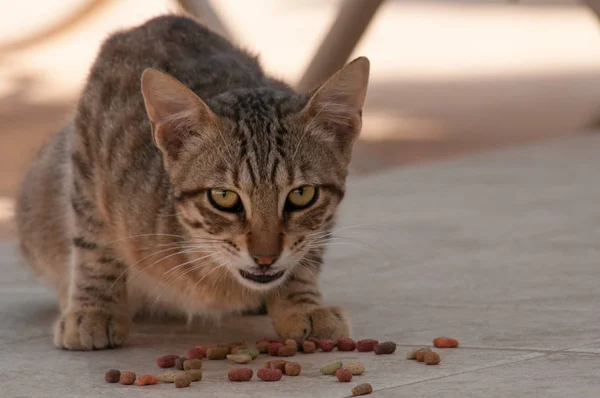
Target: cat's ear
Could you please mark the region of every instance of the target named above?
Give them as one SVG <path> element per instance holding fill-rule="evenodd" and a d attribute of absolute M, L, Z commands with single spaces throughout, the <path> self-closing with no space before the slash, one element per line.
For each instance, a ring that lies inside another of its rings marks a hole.
<path fill-rule="evenodd" d="M 308 130 L 320 135 L 324 135 L 326 139 L 335 141 L 344 149 L 349 149 L 360 131 L 361 125 L 362 110 L 365 100 L 368 84 L 370 65 L 369 60 L 365 57 L 359 57 L 348 64 L 325 82 L 313 95 L 303 111 L 310 124 L 306 126 Z"/>
<path fill-rule="evenodd" d="M 176 160 L 189 139 L 198 134 L 200 128 L 204 131 L 208 131 L 218 123 L 218 118 L 210 109 L 195 93 L 180 82 L 167 74 L 152 68 L 147 68 L 143 73 L 141 79 L 141 87 L 147 113 L 154 126 L 153 134 L 157 145 L 169 159 Z"/>

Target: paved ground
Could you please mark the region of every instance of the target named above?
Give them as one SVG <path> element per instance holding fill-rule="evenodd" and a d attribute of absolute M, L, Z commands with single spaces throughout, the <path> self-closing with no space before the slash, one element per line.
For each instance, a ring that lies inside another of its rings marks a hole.
<path fill-rule="evenodd" d="M 368 381 L 376 388 L 378 397 L 510 397 L 597 397 L 600 393 L 600 341 L 599 328 L 600 190 L 596 177 L 600 164 L 600 135 L 592 134 L 562 139 L 544 145 L 478 155 L 457 160 L 380 173 L 366 178 L 353 180 L 342 213 L 339 244 L 333 245 L 323 279 L 328 302 L 346 307 L 353 317 L 353 336 L 396 340 L 400 345 L 397 355 L 383 357 L 354 353 L 325 353 L 297 356 L 305 371 L 297 379 L 287 378 L 274 385 L 258 381 L 238 385 L 226 381 L 227 362 L 206 362 L 204 380 L 188 389 L 177 391 L 178 396 L 226 397 L 247 396 L 276 397 L 345 397 L 356 382 Z M 260 317 L 229 319 L 218 326 L 149 322 L 139 325 L 130 345 L 124 349 L 87 353 L 60 352 L 52 347 L 49 328 L 56 313 L 52 296 L 17 265 L 14 244 L 5 242 L 0 248 L 0 371 L 3 397 L 161 397 L 174 386 L 162 385 L 145 388 L 108 385 L 102 381 L 103 371 L 112 367 L 142 372 L 157 372 L 153 359 L 161 354 L 184 351 L 195 344 L 239 340 L 251 341 L 273 332 L 267 319 Z M 410 347 L 428 345 L 438 334 L 459 338 L 461 348 L 441 351 L 442 363 L 435 368 L 404 360 L 404 351 Z M 348 385 L 318 374 L 318 366 L 335 358 L 362 360 L 369 372 Z M 252 366 L 258 368 L 265 361 L 262 357 Z"/>

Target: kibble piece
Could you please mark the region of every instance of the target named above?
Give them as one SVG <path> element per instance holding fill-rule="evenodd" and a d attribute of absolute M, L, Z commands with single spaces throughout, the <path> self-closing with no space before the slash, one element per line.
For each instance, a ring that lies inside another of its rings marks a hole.
<path fill-rule="evenodd" d="M 166 371 L 156 376 L 159 381 L 165 383 L 173 383 L 175 378 L 176 375 L 177 377 L 177 373 Z"/>
<path fill-rule="evenodd" d="M 136 384 L 140 386 L 151 385 L 153 385 L 158 384 L 158 380 L 155 376 L 151 375 L 142 375 L 137 379 Z"/>
<path fill-rule="evenodd" d="M 239 364 L 246 364 L 252 361 L 252 357 L 250 355 L 242 354 L 229 354 L 231 355 L 227 355 L 227 359 Z"/>
<path fill-rule="evenodd" d="M 434 352 L 429 352 L 424 355 L 424 362 L 428 365 L 436 365 L 440 363 L 441 359 L 438 353 Z"/>
<path fill-rule="evenodd" d="M 189 387 L 192 381 L 190 377 L 185 374 L 181 375 L 181 374 L 175 377 L 174 381 L 176 388 L 184 388 Z"/>
<path fill-rule="evenodd" d="M 269 355 L 272 356 L 278 356 L 278 351 L 280 346 L 281 347 L 285 345 L 281 343 L 270 343 L 267 349 Z"/>
<path fill-rule="evenodd" d="M 175 362 L 178 357 L 179 359 L 179 355 L 166 355 L 160 357 L 156 359 L 157 365 L 161 368 L 169 368 L 175 366 Z"/>
<path fill-rule="evenodd" d="M 189 358 L 184 357 L 180 357 L 176 359 L 175 363 L 175 367 L 179 370 L 184 370 L 183 363 Z"/>
<path fill-rule="evenodd" d="M 305 353 L 312 353 L 316 352 L 317 347 L 315 343 L 311 341 L 307 340 L 303 342 L 303 344 L 302 351 Z"/>
<path fill-rule="evenodd" d="M 341 361 L 336 361 L 328 364 L 322 367 L 320 370 L 321 373 L 327 375 L 334 375 L 338 369 L 342 368 L 343 365 Z"/>
<path fill-rule="evenodd" d="M 338 369 L 335 374 L 339 382 L 350 382 L 352 379 L 352 372 L 349 370 L 345 369 L 341 368 L 343 369 Z"/>
<path fill-rule="evenodd" d="M 284 368 L 284 372 L 286 375 L 293 376 L 298 376 L 301 372 L 301 366 L 299 363 L 295 362 L 286 362 Z"/>
<path fill-rule="evenodd" d="M 239 382 L 248 381 L 252 378 L 253 374 L 253 370 L 249 368 L 235 368 L 237 369 L 233 369 L 229 370 L 228 375 L 229 380 Z"/>
<path fill-rule="evenodd" d="M 339 351 L 353 351 L 356 349 L 356 345 L 355 341 L 349 338 L 345 337 L 337 340 L 337 346 Z"/>
<path fill-rule="evenodd" d="M 237 342 L 231 342 L 224 345 L 228 347 L 231 349 L 232 349 L 235 347 L 247 348 L 247 344 L 244 342 L 239 341 Z"/>
<path fill-rule="evenodd" d="M 378 340 L 370 339 L 362 339 L 364 340 L 360 340 L 356 343 L 356 347 L 357 351 L 362 352 L 369 352 L 374 350 L 375 345 L 379 343 L 379 341 Z"/>
<path fill-rule="evenodd" d="M 208 348 L 210 348 L 209 346 L 197 345 L 195 348 L 199 350 L 204 353 L 205 357 L 206 356 L 206 352 Z"/>
<path fill-rule="evenodd" d="M 375 344 L 374 349 L 373 349 L 376 355 L 378 355 L 391 354 L 395 352 L 396 348 L 396 343 L 389 341 L 387 341 L 387 342 Z"/>
<path fill-rule="evenodd" d="M 241 349 L 237 351 L 238 356 L 239 355 L 249 355 L 254 361 L 260 354 L 261 353 L 257 350 L 253 349 Z"/>
<path fill-rule="evenodd" d="M 229 355 L 230 351 L 231 350 L 227 347 L 221 346 L 222 347 L 216 346 L 218 347 L 211 347 L 207 349 L 206 355 L 208 359 L 213 360 L 219 360 L 226 359 L 227 355 Z"/>
<path fill-rule="evenodd" d="M 413 348 L 408 351 L 405 356 L 407 360 L 416 360 L 416 353 L 420 348 L 416 347 L 418 348 Z"/>
<path fill-rule="evenodd" d="M 358 385 L 351 390 L 353 396 L 367 395 L 372 393 L 374 391 L 373 390 L 372 386 L 368 383 L 365 383 Z"/>
<path fill-rule="evenodd" d="M 454 348 L 458 347 L 459 344 L 457 340 L 452 338 L 444 337 L 439 337 L 433 340 L 433 342 L 434 346 L 438 348 Z"/>
<path fill-rule="evenodd" d="M 185 361 L 184 360 L 183 366 L 184 370 L 197 369 L 202 369 L 202 361 L 198 359 L 189 359 Z"/>
<path fill-rule="evenodd" d="M 108 371 L 105 374 L 104 378 L 106 382 L 111 383 L 115 383 L 119 382 L 121 374 L 122 373 L 118 370 L 112 369 Z"/>
<path fill-rule="evenodd" d="M 318 345 L 321 350 L 325 352 L 328 352 L 332 351 L 335 347 L 335 342 L 331 340 L 319 340 Z"/>
<path fill-rule="evenodd" d="M 432 351 L 430 348 L 421 348 L 417 350 L 415 354 L 415 359 L 419 362 L 423 362 L 425 354 Z"/>
<path fill-rule="evenodd" d="M 208 355 L 208 350 L 211 348 L 215 349 L 213 348 L 223 349 L 227 351 L 227 354 L 230 354 L 231 352 L 231 348 L 229 345 L 225 344 L 219 344 L 213 347 L 209 347 L 207 350 L 207 357 Z"/>
<path fill-rule="evenodd" d="M 281 357 L 288 357 L 296 355 L 297 349 L 294 341 L 294 346 L 289 345 L 279 346 L 277 354 Z"/>
<path fill-rule="evenodd" d="M 365 372 L 365 368 L 363 364 L 359 362 L 350 362 L 344 366 L 344 369 L 351 371 L 352 375 L 361 375 Z"/>
<path fill-rule="evenodd" d="M 272 369 L 262 368 L 258 370 L 257 374 L 258 378 L 264 381 L 276 381 L 280 380 L 282 376 L 282 372 L 278 369 Z"/>
<path fill-rule="evenodd" d="M 278 369 L 284 373 L 285 365 L 288 361 L 282 360 L 273 360 L 271 361 L 266 361 L 264 365 L 264 368 L 271 369 Z"/>
<path fill-rule="evenodd" d="M 256 350 L 260 352 L 258 353 L 267 353 L 267 350 L 270 343 L 267 341 L 260 341 L 256 343 Z"/>
<path fill-rule="evenodd" d="M 206 350 L 201 348 L 194 348 L 187 351 L 187 359 L 204 359 L 206 356 Z"/>
<path fill-rule="evenodd" d="M 133 385 L 136 379 L 136 374 L 133 372 L 127 371 L 121 372 L 121 373 L 119 382 L 124 385 Z"/>
<path fill-rule="evenodd" d="M 196 382 L 201 380 L 202 378 L 202 371 L 198 369 L 191 369 L 185 371 L 185 374 L 189 376 L 192 382 Z"/>
<path fill-rule="evenodd" d="M 292 346 L 297 347 L 297 343 L 296 340 L 292 339 L 287 339 L 284 341 L 284 345 L 288 346 Z"/>

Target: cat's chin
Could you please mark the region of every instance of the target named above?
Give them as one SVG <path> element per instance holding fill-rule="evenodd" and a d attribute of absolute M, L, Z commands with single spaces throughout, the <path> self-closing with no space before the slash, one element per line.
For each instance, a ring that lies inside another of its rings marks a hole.
<path fill-rule="evenodd" d="M 254 289 L 259 290 L 268 290 L 273 288 L 277 286 L 284 280 L 285 270 L 270 274 L 258 274 L 254 273 L 244 270 L 240 269 L 238 272 L 239 280 L 245 285 Z"/>

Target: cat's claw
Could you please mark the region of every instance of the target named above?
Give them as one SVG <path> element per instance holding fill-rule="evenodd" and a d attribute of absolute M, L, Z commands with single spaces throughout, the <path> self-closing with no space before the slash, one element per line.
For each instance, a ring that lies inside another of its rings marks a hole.
<path fill-rule="evenodd" d="M 327 339 L 336 340 L 340 338 L 349 336 L 350 332 L 349 322 L 343 311 L 338 307 L 318 307 L 310 309 L 294 311 L 294 309 L 290 309 L 280 316 L 273 318 L 274 327 L 280 337 L 298 339 L 306 338 L 311 336 L 323 339 Z"/>
<path fill-rule="evenodd" d="M 132 321 L 127 315 L 112 313 L 105 309 L 97 308 L 84 308 L 82 309 L 70 310 L 60 316 L 55 325 L 54 334 L 54 343 L 57 347 L 70 350 L 83 350 L 106 349 L 120 346 L 125 343 L 130 332 Z"/>

